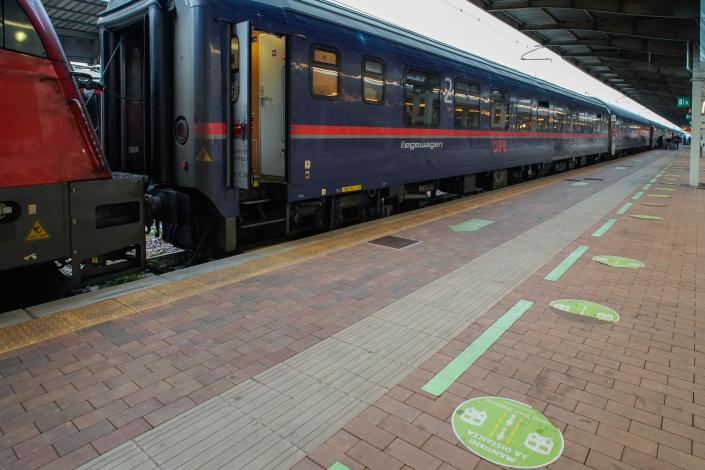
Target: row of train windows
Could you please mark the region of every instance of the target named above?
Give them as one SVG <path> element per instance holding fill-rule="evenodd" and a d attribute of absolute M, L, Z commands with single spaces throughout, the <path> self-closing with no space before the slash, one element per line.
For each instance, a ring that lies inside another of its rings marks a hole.
<path fill-rule="evenodd" d="M 606 131 L 606 123 L 599 114 L 579 111 L 555 105 L 551 106 L 547 101 L 538 100 L 538 107 L 534 106 L 531 98 L 519 97 L 516 102 L 516 129 L 522 131 L 591 133 Z M 404 121 L 406 126 L 435 127 L 440 126 L 440 77 L 435 74 L 411 68 L 406 70 L 404 80 Z M 340 65 L 338 52 L 334 49 L 318 46 L 313 48 L 311 59 L 311 92 L 315 97 L 336 100 L 340 92 Z M 458 79 L 453 90 L 454 126 L 460 129 L 475 129 L 480 127 L 480 118 L 484 110 L 479 83 Z M 364 58 L 362 65 L 362 101 L 372 104 L 384 103 L 385 65 L 380 59 Z M 489 101 L 490 128 L 501 130 L 510 130 L 510 105 L 509 94 L 498 88 L 491 88 Z"/>
<path fill-rule="evenodd" d="M 0 48 L 6 49 L 18 52 L 42 57 L 46 57 L 46 53 L 43 46 L 40 38 L 26 14 L 16 0 L 0 0 Z"/>

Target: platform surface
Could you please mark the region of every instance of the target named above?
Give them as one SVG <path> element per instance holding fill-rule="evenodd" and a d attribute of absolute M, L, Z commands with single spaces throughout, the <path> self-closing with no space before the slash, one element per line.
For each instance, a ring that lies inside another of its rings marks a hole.
<path fill-rule="evenodd" d="M 512 398 L 540 411 L 564 434 L 563 453 L 548 468 L 703 469 L 705 461 L 705 192 L 681 185 L 687 181 L 687 153 L 657 150 L 283 245 L 131 293 L 0 329 L 0 464 L 3 468 L 126 468 L 469 469 L 496 468 L 467 450 L 454 434 L 450 421 L 454 408 L 470 398 L 485 396 Z M 582 299 L 608 306 L 620 315 L 616 323 L 559 312 L 547 304 L 558 299 Z M 601 254 L 627 257 L 644 262 L 641 269 L 614 268 L 592 260 Z M 383 237 L 399 237 L 413 242 L 384 239 L 385 246 L 370 242 Z M 469 354 L 477 357 L 463 366 Z"/>

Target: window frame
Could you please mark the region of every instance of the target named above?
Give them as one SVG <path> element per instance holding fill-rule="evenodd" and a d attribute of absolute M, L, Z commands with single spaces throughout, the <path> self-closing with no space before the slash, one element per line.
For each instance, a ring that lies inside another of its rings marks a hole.
<path fill-rule="evenodd" d="M 453 90 L 453 125 L 455 129 L 480 129 L 482 124 L 483 99 L 482 98 L 482 84 L 478 81 L 463 78 L 455 77 L 454 81 L 455 79 Z M 456 103 L 458 83 L 461 82 L 470 85 L 476 84 L 478 88 L 478 122 L 477 126 L 473 127 L 458 127 L 456 119 Z"/>
<path fill-rule="evenodd" d="M 311 45 L 309 53 L 309 89 L 310 95 L 314 98 L 329 101 L 338 101 L 341 95 L 342 89 L 342 56 L 339 50 L 334 47 L 319 43 L 315 43 Z M 314 82 L 314 73 L 313 71 L 314 65 L 324 69 L 337 71 L 338 75 L 337 82 L 337 95 L 333 97 L 329 96 L 321 95 L 314 93 L 313 80 Z M 314 56 L 316 50 L 319 50 L 336 54 L 336 66 L 334 67 L 330 65 L 315 61 Z"/>
<path fill-rule="evenodd" d="M 361 66 L 361 98 L 362 102 L 367 104 L 374 105 L 384 105 L 386 101 L 386 74 L 387 70 L 385 61 L 376 56 L 366 55 L 362 57 Z M 364 81 L 366 74 L 366 70 L 365 65 L 368 60 L 377 62 L 381 64 L 382 68 L 381 78 L 382 82 L 382 96 L 379 102 L 371 101 L 366 99 L 364 94 L 365 86 Z"/>
<path fill-rule="evenodd" d="M 537 126 L 534 126 L 534 118 L 536 114 L 533 106 L 534 98 L 526 95 L 517 95 L 514 107 L 515 107 L 515 130 L 518 132 L 526 132 L 528 133 L 536 131 Z M 530 127 L 528 130 L 519 128 L 519 104 L 521 100 L 529 100 L 529 119 Z"/>
<path fill-rule="evenodd" d="M 442 121 L 441 89 L 441 73 L 435 72 L 419 67 L 405 65 L 403 72 L 402 95 L 402 121 L 405 127 L 418 128 L 440 128 Z M 437 124 L 428 126 L 422 125 L 406 124 L 406 94 L 407 76 L 411 71 L 426 74 L 429 76 L 435 76 L 437 79 L 437 84 L 438 90 L 437 94 L 438 100 L 438 120 Z"/>

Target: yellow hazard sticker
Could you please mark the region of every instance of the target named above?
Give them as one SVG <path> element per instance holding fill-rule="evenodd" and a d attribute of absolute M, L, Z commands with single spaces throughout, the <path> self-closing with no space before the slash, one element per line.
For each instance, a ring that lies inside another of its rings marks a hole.
<path fill-rule="evenodd" d="M 42 240 L 51 238 L 48 232 L 43 226 L 39 220 L 36 220 L 27 234 L 25 238 L 26 242 Z"/>
<path fill-rule="evenodd" d="M 354 185 L 350 186 L 346 186 L 341 188 L 341 192 L 346 193 L 344 192 L 349 192 L 358 191 L 362 189 L 362 185 Z"/>
<path fill-rule="evenodd" d="M 205 162 L 212 163 L 213 159 L 206 149 L 202 147 L 198 154 L 197 155 L 196 160 L 200 162 Z"/>

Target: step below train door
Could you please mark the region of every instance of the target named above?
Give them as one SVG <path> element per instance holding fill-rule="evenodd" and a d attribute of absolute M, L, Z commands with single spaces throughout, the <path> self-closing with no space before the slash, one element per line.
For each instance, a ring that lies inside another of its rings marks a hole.
<path fill-rule="evenodd" d="M 286 40 L 284 36 L 268 32 L 254 31 L 253 36 L 252 52 L 253 62 L 253 80 L 252 87 L 253 97 L 254 117 L 256 129 L 257 147 L 256 156 L 253 160 L 255 171 L 262 181 L 285 181 L 286 173 L 286 120 L 285 115 L 286 103 Z"/>
<path fill-rule="evenodd" d="M 243 189 L 250 189 L 252 176 L 251 156 L 250 154 L 252 135 L 250 100 L 250 76 L 251 64 L 250 51 L 251 31 L 249 22 L 243 22 L 231 26 L 229 80 L 230 106 L 228 116 L 228 126 L 231 130 L 228 134 L 228 143 L 231 166 L 228 170 L 228 186 Z"/>

